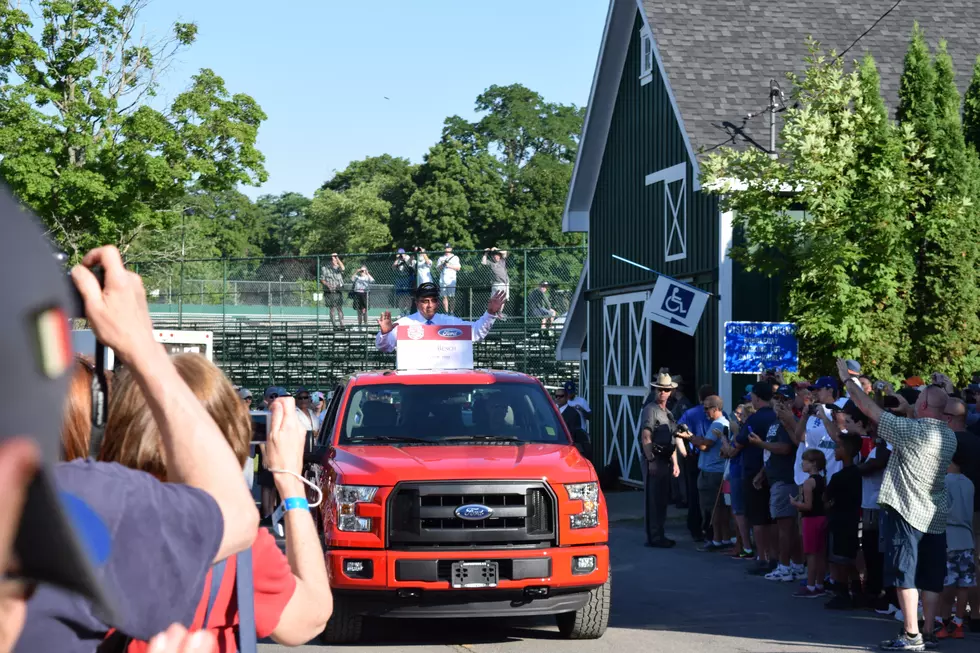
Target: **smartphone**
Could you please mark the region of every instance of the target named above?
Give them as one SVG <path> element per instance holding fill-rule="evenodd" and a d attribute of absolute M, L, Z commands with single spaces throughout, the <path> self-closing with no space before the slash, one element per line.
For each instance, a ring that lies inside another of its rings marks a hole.
<path fill-rule="evenodd" d="M 251 440 L 251 444 L 264 443 L 268 441 L 270 411 L 250 411 L 252 432 Z"/>

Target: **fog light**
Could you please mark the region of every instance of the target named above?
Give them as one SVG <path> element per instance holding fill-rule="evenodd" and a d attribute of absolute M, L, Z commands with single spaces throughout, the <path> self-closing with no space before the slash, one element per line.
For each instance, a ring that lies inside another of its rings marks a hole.
<path fill-rule="evenodd" d="M 368 579 L 373 577 L 373 563 L 369 560 L 344 560 L 343 570 L 346 576 L 355 579 Z"/>
<path fill-rule="evenodd" d="M 596 566 L 596 556 L 592 555 L 588 556 L 573 557 L 573 565 L 572 572 L 577 575 L 588 574 L 595 570 Z"/>

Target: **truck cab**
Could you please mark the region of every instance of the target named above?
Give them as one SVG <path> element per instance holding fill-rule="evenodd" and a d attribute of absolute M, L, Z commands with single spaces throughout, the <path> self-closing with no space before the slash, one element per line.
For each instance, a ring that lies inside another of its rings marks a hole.
<path fill-rule="evenodd" d="M 559 632 L 568 639 L 601 638 L 609 621 L 610 591 L 607 513 L 595 470 L 574 445 L 556 405 L 538 380 L 518 372 L 471 370 L 361 372 L 335 388 L 318 438 L 324 499 L 317 515 L 323 534 L 325 557 L 335 599 L 334 612 L 322 639 L 330 643 L 359 640 L 365 618 L 457 618 L 555 615 Z"/>

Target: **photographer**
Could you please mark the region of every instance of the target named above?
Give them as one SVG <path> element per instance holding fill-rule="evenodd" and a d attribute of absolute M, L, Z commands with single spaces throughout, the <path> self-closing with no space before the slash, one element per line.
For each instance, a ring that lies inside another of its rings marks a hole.
<path fill-rule="evenodd" d="M 413 250 L 415 258 L 416 280 L 416 288 L 424 283 L 430 283 L 433 281 L 432 272 L 433 263 L 424 248 L 416 246 Z"/>
<path fill-rule="evenodd" d="M 291 397 L 278 397 L 271 402 L 267 444 L 262 445 L 264 460 L 272 472 L 276 489 L 285 503 L 286 545 L 287 555 L 283 555 L 268 529 L 259 528 L 251 548 L 254 585 L 255 627 L 259 638 L 271 637 L 280 644 L 300 645 L 317 636 L 324 628 L 332 610 L 332 596 L 316 529 L 307 503 L 304 483 L 300 481 L 307 430 L 299 420 L 299 411 Z M 170 481 L 169 467 L 163 451 L 160 434 L 150 420 L 146 397 L 130 375 L 123 373 L 118 378 L 100 459 L 143 471 L 165 481 Z M 240 466 L 245 465 L 252 435 L 250 418 L 224 374 L 203 356 L 188 353 L 175 356 L 173 362 L 181 377 L 218 425 Z M 222 651 L 234 651 L 238 606 L 232 601 L 237 559 L 228 559 L 221 578 L 220 589 L 208 623 L 204 624 L 204 613 L 209 601 L 209 582 L 200 596 L 193 627 L 209 629 L 217 635 Z M 140 653 L 145 647 L 139 644 L 129 644 L 128 653 Z M 176 590 L 167 585 L 153 588 L 166 595 Z"/>
<path fill-rule="evenodd" d="M 492 277 L 491 290 L 491 294 L 495 294 L 500 292 L 504 293 L 506 300 L 509 300 L 509 277 L 507 269 L 507 262 L 508 252 L 492 247 L 484 250 L 483 256 L 481 261 L 482 265 L 489 266 Z"/>
<path fill-rule="evenodd" d="M 401 316 L 409 314 L 413 305 L 413 298 L 416 262 L 403 248 L 399 248 L 394 258 L 392 265 L 395 274 L 394 289 L 396 304 Z"/>
<path fill-rule="evenodd" d="M 154 341 L 144 287 L 139 276 L 125 270 L 119 252 L 111 246 L 91 251 L 72 272 L 95 334 L 123 362 L 148 401 L 150 413 L 159 430 L 172 484 L 164 484 L 150 476 L 114 465 L 80 460 L 55 467 L 59 488 L 87 502 L 106 525 L 112 539 L 107 559 L 98 573 L 109 595 L 118 598 L 119 615 L 106 625 L 96 615 L 92 605 L 64 591 L 41 586 L 28 605 L 27 622 L 17 650 L 29 653 L 39 651 L 94 652 L 111 626 L 132 636 L 148 640 L 175 622 L 189 625 L 201 593 L 203 579 L 211 565 L 251 546 L 259 522 L 253 499 L 242 481 L 242 469 L 213 420 L 179 376 L 162 346 Z M 101 265 L 105 276 L 104 290 L 89 268 Z"/>
<path fill-rule="evenodd" d="M 324 299 L 329 312 L 331 323 L 336 325 L 341 331 L 344 327 L 343 298 L 342 292 L 344 283 L 343 275 L 345 268 L 344 264 L 337 253 L 333 253 L 329 264 L 321 268 L 321 283 L 324 289 Z"/>

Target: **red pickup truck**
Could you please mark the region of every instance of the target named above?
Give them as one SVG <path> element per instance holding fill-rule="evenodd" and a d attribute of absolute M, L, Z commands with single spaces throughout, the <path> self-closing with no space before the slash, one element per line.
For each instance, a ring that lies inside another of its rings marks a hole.
<path fill-rule="evenodd" d="M 368 372 L 357 374 L 334 390 L 318 437 L 324 501 L 318 514 L 336 606 L 322 639 L 330 643 L 358 641 L 366 617 L 405 618 L 457 618 L 555 615 L 560 634 L 569 639 L 601 638 L 608 624 L 610 593 L 607 513 L 595 470 L 574 446 L 558 409 L 539 380 L 516 372 L 466 370 L 426 372 Z"/>

